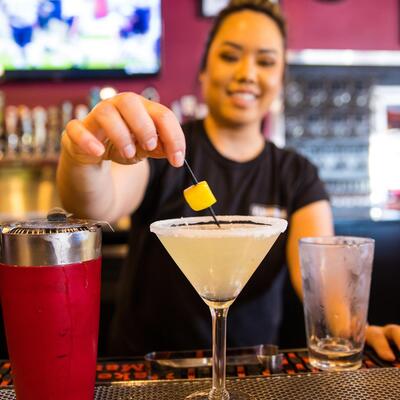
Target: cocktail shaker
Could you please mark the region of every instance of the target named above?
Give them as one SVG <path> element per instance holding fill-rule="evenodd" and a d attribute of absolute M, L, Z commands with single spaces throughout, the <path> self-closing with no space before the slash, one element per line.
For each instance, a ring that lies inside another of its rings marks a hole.
<path fill-rule="evenodd" d="M 101 255 L 101 225 L 94 221 L 75 219 L 70 217 L 62 210 L 58 209 L 49 213 L 46 219 L 12 223 L 1 226 L 0 241 L 0 297 L 3 313 L 7 343 L 17 400 L 93 400 L 95 379 L 100 307 Z"/>

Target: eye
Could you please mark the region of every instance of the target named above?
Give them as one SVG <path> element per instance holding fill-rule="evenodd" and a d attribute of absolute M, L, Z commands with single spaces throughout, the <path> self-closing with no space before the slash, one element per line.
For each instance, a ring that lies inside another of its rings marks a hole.
<path fill-rule="evenodd" d="M 229 63 L 232 63 L 238 61 L 239 57 L 235 54 L 230 52 L 224 52 L 220 53 L 220 58 L 225 61 Z"/>
<path fill-rule="evenodd" d="M 258 65 L 262 66 L 263 67 L 267 67 L 274 66 L 276 64 L 276 60 L 271 58 L 262 58 L 257 60 Z"/>

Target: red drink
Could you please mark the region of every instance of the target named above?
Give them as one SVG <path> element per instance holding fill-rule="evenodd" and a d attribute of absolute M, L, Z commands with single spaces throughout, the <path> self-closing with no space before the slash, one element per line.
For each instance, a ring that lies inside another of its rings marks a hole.
<path fill-rule="evenodd" d="M 53 266 L 16 266 L 0 264 L 0 279 L 1 297 L 8 349 L 12 368 L 17 400 L 93 400 L 95 379 L 99 320 L 100 294 L 101 257 L 95 259 L 78 263 Z"/>

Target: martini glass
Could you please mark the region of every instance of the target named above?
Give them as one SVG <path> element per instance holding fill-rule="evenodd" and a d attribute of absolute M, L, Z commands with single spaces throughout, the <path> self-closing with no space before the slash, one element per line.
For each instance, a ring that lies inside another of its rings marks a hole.
<path fill-rule="evenodd" d="M 210 309 L 212 317 L 212 333 L 213 349 L 212 364 L 213 368 L 212 379 L 212 389 L 208 392 L 196 392 L 190 395 L 185 399 L 202 400 L 239 400 L 252 399 L 251 395 L 241 392 L 228 392 L 225 385 L 226 377 L 226 324 L 228 310 L 260 263 L 264 258 L 282 231 L 286 231 L 287 223 L 284 219 L 248 216 L 217 216 L 220 226 L 216 225 L 212 217 L 194 217 L 156 221 L 150 225 L 150 230 L 155 233 L 173 259 Z"/>

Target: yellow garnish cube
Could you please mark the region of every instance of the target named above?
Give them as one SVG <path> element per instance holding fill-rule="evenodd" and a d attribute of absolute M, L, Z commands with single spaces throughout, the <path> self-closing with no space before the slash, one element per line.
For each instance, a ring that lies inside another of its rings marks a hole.
<path fill-rule="evenodd" d="M 184 190 L 184 197 L 186 201 L 189 205 L 194 211 L 199 211 L 207 208 L 214 204 L 217 201 L 210 188 L 206 181 L 202 181 L 198 183 L 189 187 Z"/>

